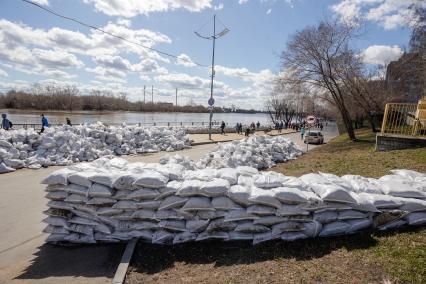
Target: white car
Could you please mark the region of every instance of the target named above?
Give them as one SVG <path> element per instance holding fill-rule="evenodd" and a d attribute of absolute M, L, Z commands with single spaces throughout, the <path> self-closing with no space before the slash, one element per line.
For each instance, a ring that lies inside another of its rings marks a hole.
<path fill-rule="evenodd" d="M 319 131 L 309 131 L 311 132 L 307 132 L 304 137 L 304 143 L 307 144 L 323 144 L 324 142 L 324 138 L 321 132 Z"/>

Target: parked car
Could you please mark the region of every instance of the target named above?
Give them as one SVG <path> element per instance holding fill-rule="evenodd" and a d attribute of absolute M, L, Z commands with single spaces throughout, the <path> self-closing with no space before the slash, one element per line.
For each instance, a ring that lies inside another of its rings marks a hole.
<path fill-rule="evenodd" d="M 319 131 L 309 131 L 311 132 L 307 132 L 304 137 L 304 143 L 307 144 L 323 144 L 324 142 L 324 138 L 321 132 Z"/>

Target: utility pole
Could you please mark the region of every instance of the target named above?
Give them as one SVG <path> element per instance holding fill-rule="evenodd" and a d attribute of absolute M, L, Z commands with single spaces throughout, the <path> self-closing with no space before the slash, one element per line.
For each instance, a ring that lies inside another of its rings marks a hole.
<path fill-rule="evenodd" d="M 176 88 L 176 92 L 175 103 L 176 108 L 178 104 L 177 100 L 178 92 L 178 88 Z"/>
<path fill-rule="evenodd" d="M 199 34 L 199 33 L 195 31 L 195 34 L 200 37 L 206 39 L 210 40 L 211 38 L 213 41 L 212 56 L 211 77 L 210 98 L 208 102 L 210 108 L 209 125 L 209 140 L 211 140 L 212 125 L 212 121 L 214 105 L 213 91 L 214 87 L 214 80 L 215 72 L 214 68 L 215 60 L 215 40 L 223 36 L 230 31 L 229 29 L 225 27 L 225 29 L 216 35 L 216 15 L 214 15 L 213 20 L 213 35 L 211 36 L 203 36 Z"/>
<path fill-rule="evenodd" d="M 146 87 L 144 84 L 144 94 L 143 92 L 144 96 L 144 101 L 143 101 L 145 105 L 146 100 L 145 102 Z"/>
<path fill-rule="evenodd" d="M 152 84 L 152 93 L 151 91 L 152 99 L 152 105 L 154 103 L 153 98 L 153 91 L 154 89 Z"/>

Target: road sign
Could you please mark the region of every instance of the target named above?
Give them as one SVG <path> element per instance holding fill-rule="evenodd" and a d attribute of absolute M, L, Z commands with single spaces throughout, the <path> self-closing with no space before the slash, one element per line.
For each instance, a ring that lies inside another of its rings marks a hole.
<path fill-rule="evenodd" d="M 310 115 L 306 117 L 306 122 L 309 124 L 314 124 L 316 121 L 316 117 L 312 115 Z"/>
<path fill-rule="evenodd" d="M 213 106 L 215 102 L 216 101 L 212 98 L 211 97 L 208 101 L 208 105 L 211 106 Z"/>

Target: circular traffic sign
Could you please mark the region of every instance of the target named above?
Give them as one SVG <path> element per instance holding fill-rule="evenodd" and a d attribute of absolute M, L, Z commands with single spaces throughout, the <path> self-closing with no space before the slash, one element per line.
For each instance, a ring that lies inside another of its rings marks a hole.
<path fill-rule="evenodd" d="M 211 106 L 213 106 L 215 102 L 216 101 L 212 98 L 211 97 L 208 101 L 208 105 Z"/>
<path fill-rule="evenodd" d="M 307 116 L 306 121 L 308 124 L 314 124 L 316 120 L 316 117 L 312 115 L 308 115 L 310 116 Z"/>

